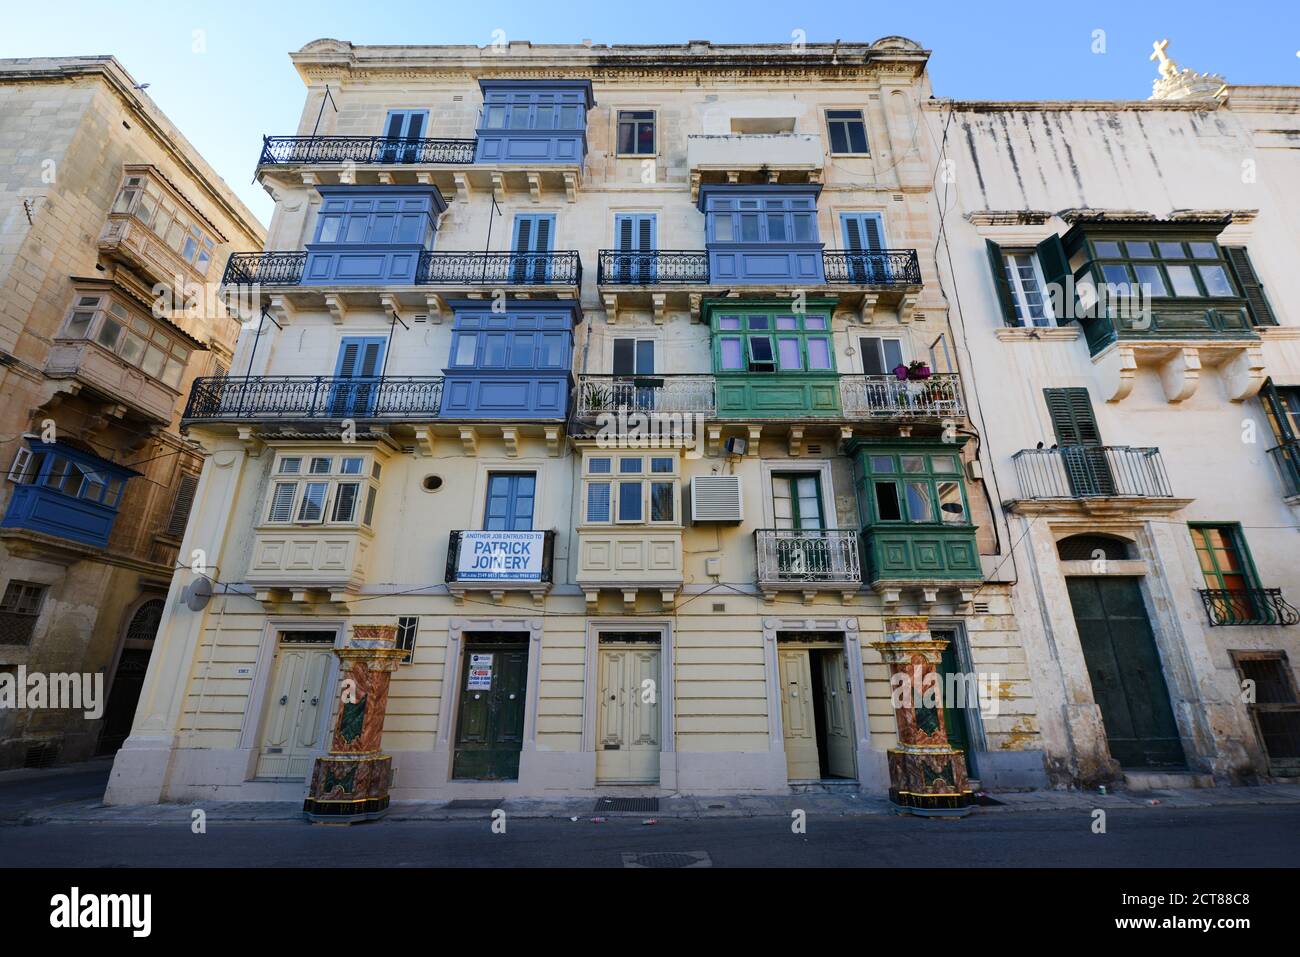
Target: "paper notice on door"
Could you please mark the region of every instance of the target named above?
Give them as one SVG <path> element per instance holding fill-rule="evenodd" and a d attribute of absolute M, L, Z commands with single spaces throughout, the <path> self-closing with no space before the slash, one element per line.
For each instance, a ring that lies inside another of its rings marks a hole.
<path fill-rule="evenodd" d="M 467 691 L 489 691 L 491 687 L 494 654 L 471 654 L 469 668 L 467 686 Z"/>

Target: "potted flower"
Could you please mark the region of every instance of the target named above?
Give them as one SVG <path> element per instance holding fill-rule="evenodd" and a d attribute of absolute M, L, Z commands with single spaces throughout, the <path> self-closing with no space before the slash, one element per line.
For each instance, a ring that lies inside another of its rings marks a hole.
<path fill-rule="evenodd" d="M 932 373 L 928 365 L 923 360 L 914 360 L 907 366 L 907 379 L 914 381 L 923 381 L 929 379 Z"/>

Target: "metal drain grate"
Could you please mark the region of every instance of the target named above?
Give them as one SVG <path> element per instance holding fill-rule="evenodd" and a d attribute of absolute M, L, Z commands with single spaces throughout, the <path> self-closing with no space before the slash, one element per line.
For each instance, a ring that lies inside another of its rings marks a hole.
<path fill-rule="evenodd" d="M 638 813 L 655 812 L 659 811 L 659 799 L 655 797 L 647 798 L 619 798 L 603 797 L 598 799 L 593 810 L 597 812 L 634 812 Z"/>
<path fill-rule="evenodd" d="M 663 869 L 700 868 L 711 867 L 711 860 L 707 852 L 699 851 L 695 852 L 659 852 L 637 853 L 623 852 L 622 857 L 624 868 L 648 868 Z"/>
<path fill-rule="evenodd" d="M 455 799 L 446 804 L 444 809 L 457 810 L 465 809 L 470 810 L 494 810 L 500 808 L 504 802 L 504 799 Z"/>
<path fill-rule="evenodd" d="M 58 744 L 41 744 L 28 747 L 25 754 L 23 767 L 29 769 L 41 769 L 53 766 L 57 758 Z"/>

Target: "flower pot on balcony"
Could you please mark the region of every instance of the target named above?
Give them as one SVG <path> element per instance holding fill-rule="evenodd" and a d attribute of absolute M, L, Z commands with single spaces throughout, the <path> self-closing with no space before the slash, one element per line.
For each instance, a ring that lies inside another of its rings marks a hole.
<path fill-rule="evenodd" d="M 914 381 L 923 381 L 930 378 L 932 373 L 928 365 L 918 360 L 910 363 L 907 369 L 907 379 Z"/>

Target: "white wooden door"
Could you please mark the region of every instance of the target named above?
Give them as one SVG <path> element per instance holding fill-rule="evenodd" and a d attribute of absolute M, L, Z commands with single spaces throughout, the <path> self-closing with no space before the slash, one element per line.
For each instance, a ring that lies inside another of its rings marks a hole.
<path fill-rule="evenodd" d="M 808 649 L 786 649 L 779 652 L 779 667 L 781 686 L 781 703 L 785 750 L 789 780 L 817 780 L 821 778 L 817 744 L 809 654 Z"/>
<path fill-rule="evenodd" d="M 326 700 L 326 688 L 331 668 L 337 664 L 331 648 L 282 646 L 278 650 L 256 774 L 260 777 L 305 779 L 311 771 L 314 759 L 324 747 L 324 719 L 331 703 Z"/>
<path fill-rule="evenodd" d="M 823 711 L 826 738 L 828 771 L 833 777 L 855 778 L 854 749 L 854 740 L 849 679 L 845 654 L 839 651 L 829 651 L 819 654 L 822 671 Z"/>
<path fill-rule="evenodd" d="M 659 697 L 660 693 L 660 649 L 655 644 L 610 644 L 600 646 L 598 663 L 597 756 L 596 777 L 598 781 L 610 783 L 657 783 L 659 779 L 660 751 L 661 747 Z"/>

